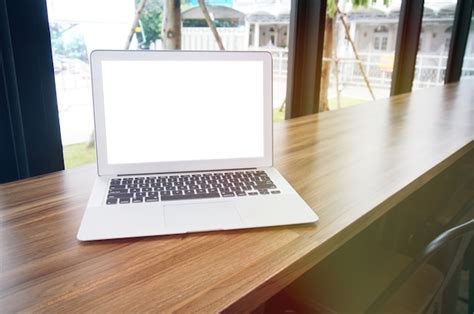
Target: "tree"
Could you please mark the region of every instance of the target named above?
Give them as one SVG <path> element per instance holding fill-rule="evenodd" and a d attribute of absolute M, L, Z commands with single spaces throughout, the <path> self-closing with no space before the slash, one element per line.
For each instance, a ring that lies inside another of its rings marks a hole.
<path fill-rule="evenodd" d="M 222 40 L 218 32 L 216 27 L 211 18 L 207 7 L 205 3 L 205 0 L 199 0 L 199 5 L 204 16 L 207 24 L 213 34 L 214 37 L 218 45 L 220 50 L 225 50 L 223 45 Z"/>
<path fill-rule="evenodd" d="M 132 25 L 132 26 L 127 37 L 126 43 L 125 45 L 125 49 L 129 49 L 134 33 L 135 34 L 137 26 L 138 28 L 140 18 L 146 3 L 146 0 L 141 0 L 135 13 L 134 19 Z"/>
<path fill-rule="evenodd" d="M 65 34 L 68 32 L 73 30 L 78 24 L 58 23 L 51 23 L 50 26 L 51 41 L 52 45 L 53 54 L 60 57 L 74 59 L 79 59 L 85 62 L 89 61 L 88 60 L 87 51 L 84 38 L 81 33 L 73 33 L 68 35 L 65 41 Z"/>
<path fill-rule="evenodd" d="M 162 37 L 162 42 L 165 49 L 181 49 L 181 19 L 180 0 L 165 0 L 165 4 Z M 225 50 L 220 36 L 214 23 L 211 18 L 207 7 L 204 0 L 199 0 L 199 5 L 207 24 L 211 31 L 220 49 L 221 50 Z"/>
<path fill-rule="evenodd" d="M 163 25 L 162 32 L 162 41 L 164 49 L 181 49 L 181 7 L 180 0 L 165 0 Z"/>
<path fill-rule="evenodd" d="M 329 110 L 328 103 L 328 91 L 330 78 L 331 68 L 334 46 L 334 32 L 335 22 L 338 12 L 340 14 L 338 7 L 338 0 L 328 0 L 327 6 L 324 41 L 323 52 L 323 62 L 321 76 L 321 83 L 319 107 L 319 112 L 325 111 Z M 371 0 L 352 0 L 353 7 L 367 6 L 374 1 Z M 357 58 L 357 53 L 354 45 L 352 45 L 354 52 Z M 390 0 L 384 0 L 384 4 L 387 6 Z M 365 73 L 362 67 L 360 68 L 364 77 L 365 77 Z M 370 86 L 366 80 L 367 85 L 371 93 L 372 93 Z M 352 39 L 349 38 L 352 44 Z"/>
<path fill-rule="evenodd" d="M 145 6 L 140 19 L 142 27 L 141 34 L 144 34 L 143 42 L 140 47 L 144 49 L 149 49 L 151 43 L 154 43 L 156 40 L 161 39 L 161 32 L 163 9 L 163 2 L 160 0 L 148 0 Z M 140 36 L 140 34 L 136 35 Z"/>
<path fill-rule="evenodd" d="M 151 43 L 161 38 L 161 28 L 163 7 L 160 0 L 136 0 L 135 2 L 137 7 L 132 25 L 126 40 L 125 49 L 129 49 L 134 34 L 136 34 L 138 40 L 141 33 L 142 41 L 140 44 L 140 48 L 149 49 Z M 136 29 L 141 28 L 139 33 Z"/>
<path fill-rule="evenodd" d="M 323 59 L 321 75 L 321 86 L 320 91 L 319 112 L 325 111 L 329 110 L 328 101 L 328 93 L 330 77 L 331 67 L 331 62 L 327 60 L 332 59 L 334 40 L 334 31 L 336 10 L 338 2 L 338 0 L 328 0 L 327 4 L 327 8 L 325 26 L 324 40 L 323 51 Z"/>

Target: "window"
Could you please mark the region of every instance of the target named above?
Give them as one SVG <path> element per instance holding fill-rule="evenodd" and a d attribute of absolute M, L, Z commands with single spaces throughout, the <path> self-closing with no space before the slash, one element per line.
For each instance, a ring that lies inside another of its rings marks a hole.
<path fill-rule="evenodd" d="M 388 37 L 383 37 L 382 39 L 381 50 L 385 50 L 383 51 L 387 50 Z"/>
<path fill-rule="evenodd" d="M 93 131 L 94 127 L 89 64 L 88 56 L 94 49 L 125 49 L 127 36 L 130 32 L 136 9 L 141 0 L 47 0 L 54 64 L 59 113 L 66 169 L 95 161 L 95 152 Z M 208 9 L 226 50 L 263 50 L 271 52 L 273 56 L 274 116 L 275 122 L 284 119 L 284 108 L 286 96 L 288 53 L 288 40 L 291 4 L 291 0 L 207 0 Z M 181 0 L 181 50 L 218 50 L 219 48 L 200 8 L 197 0 Z M 130 43 L 130 49 L 164 49 L 161 34 L 163 15 L 163 0 L 147 0 Z"/>
<path fill-rule="evenodd" d="M 385 51 L 387 50 L 388 36 L 388 27 L 384 26 L 380 26 L 374 29 L 374 50 Z"/>
<path fill-rule="evenodd" d="M 339 9 L 342 14 L 337 14 L 333 17 L 327 15 L 326 18 L 332 19 L 332 29 L 325 28 L 325 43 L 320 102 L 326 102 L 328 110 L 333 110 L 374 100 L 389 97 L 399 19 L 400 2 L 392 1 L 388 4 L 378 1 L 370 4 L 366 7 L 357 7 L 354 1 L 339 1 Z M 329 42 L 328 38 L 333 38 Z"/>
<path fill-rule="evenodd" d="M 461 78 L 461 80 L 466 79 L 472 79 L 473 76 L 474 78 L 474 18 L 472 18 L 471 23 L 468 40 L 464 57 Z"/>

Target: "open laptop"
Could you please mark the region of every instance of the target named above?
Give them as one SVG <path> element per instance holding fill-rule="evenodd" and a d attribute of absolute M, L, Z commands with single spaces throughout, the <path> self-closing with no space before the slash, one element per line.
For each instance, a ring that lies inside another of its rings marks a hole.
<path fill-rule="evenodd" d="M 155 51 L 93 51 L 91 61 L 98 174 L 76 238 L 84 241 L 93 240 L 175 234 L 195 232 L 262 227 L 316 222 L 318 217 L 272 165 L 272 57 L 265 52 Z"/>

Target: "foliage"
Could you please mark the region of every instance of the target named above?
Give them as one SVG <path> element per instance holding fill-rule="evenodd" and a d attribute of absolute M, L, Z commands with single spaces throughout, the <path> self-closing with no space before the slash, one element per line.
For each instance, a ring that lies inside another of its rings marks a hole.
<path fill-rule="evenodd" d="M 238 27 L 239 23 L 238 19 L 216 19 L 213 21 L 215 26 L 220 28 L 227 27 Z M 208 27 L 208 25 L 205 19 L 188 19 L 183 21 L 183 26 L 186 27 Z"/>
<path fill-rule="evenodd" d="M 352 0 L 352 3 L 354 7 L 368 6 L 367 5 L 369 4 L 370 0 Z"/>
<path fill-rule="evenodd" d="M 335 16 L 336 12 L 336 1 L 334 0 L 328 0 L 327 3 L 327 9 L 326 13 L 328 17 L 333 18 Z"/>
<path fill-rule="evenodd" d="M 87 51 L 84 38 L 81 34 L 74 33 L 72 30 L 77 26 L 77 24 L 57 23 L 51 23 L 50 26 L 50 34 L 51 38 L 52 48 L 54 55 L 59 56 L 76 59 L 82 60 L 86 62 L 88 61 Z M 68 38 L 66 41 L 66 35 Z"/>
<path fill-rule="evenodd" d="M 327 3 L 327 16 L 331 18 L 335 17 L 336 11 L 336 5 L 337 1 L 335 0 L 328 0 Z M 377 0 L 352 0 L 352 4 L 354 8 L 361 7 L 366 7 L 371 3 L 375 2 Z M 384 0 L 384 5 L 388 6 L 390 4 L 391 0 Z"/>
<path fill-rule="evenodd" d="M 147 0 L 145 7 L 141 15 L 140 20 L 142 28 L 143 28 L 140 33 L 137 33 L 137 38 L 140 43 L 141 41 L 141 48 L 145 49 L 149 49 L 151 43 L 161 38 L 162 15 L 163 11 L 163 6 L 162 1 L 158 0 Z M 137 6 L 139 2 L 141 0 L 135 0 Z"/>

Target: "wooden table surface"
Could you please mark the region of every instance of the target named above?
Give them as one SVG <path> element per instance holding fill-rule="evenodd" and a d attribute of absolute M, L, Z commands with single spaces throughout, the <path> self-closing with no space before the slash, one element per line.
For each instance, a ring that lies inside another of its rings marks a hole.
<path fill-rule="evenodd" d="M 275 124 L 274 164 L 321 218 L 317 225 L 309 225 L 143 238 L 83 243 L 76 240 L 76 235 L 95 175 L 95 167 L 90 166 L 51 174 L 0 186 L 1 247 L 0 308 L 3 313 L 19 311 L 160 311 L 203 312 L 251 310 L 277 292 L 385 213 L 398 202 L 474 147 L 474 81 L 416 92 L 350 108 L 300 118 Z"/>

